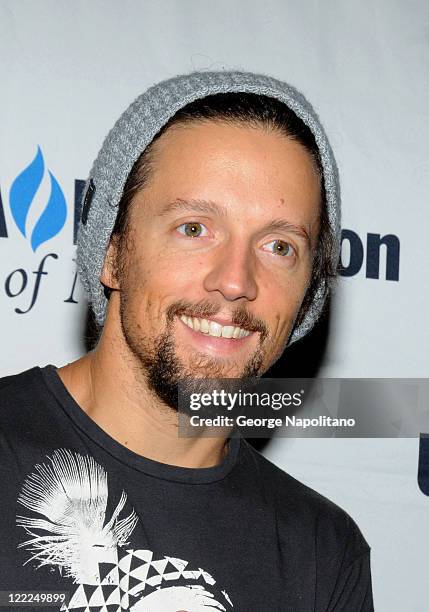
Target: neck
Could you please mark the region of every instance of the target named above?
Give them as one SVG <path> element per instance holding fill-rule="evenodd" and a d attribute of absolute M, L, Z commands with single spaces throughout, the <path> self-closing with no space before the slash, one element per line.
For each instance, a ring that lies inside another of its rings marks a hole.
<path fill-rule="evenodd" d="M 79 406 L 107 433 L 118 442 L 140 455 L 159 462 L 177 466 L 196 468 L 209 467 L 219 464 L 226 453 L 226 435 L 222 438 L 212 438 L 202 437 L 178 438 L 177 413 L 160 400 L 148 387 L 146 379 L 136 358 L 131 352 L 119 331 L 120 327 L 108 316 L 104 329 L 96 349 L 76 361 L 58 369 L 58 373 L 63 383 Z"/>

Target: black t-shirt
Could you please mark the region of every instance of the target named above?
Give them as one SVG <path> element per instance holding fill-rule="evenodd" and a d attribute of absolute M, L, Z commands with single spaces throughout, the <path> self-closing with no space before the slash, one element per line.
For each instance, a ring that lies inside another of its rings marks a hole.
<path fill-rule="evenodd" d="M 142 457 L 111 438 L 74 401 L 52 365 L 0 379 L 0 470 L 1 484 L 0 543 L 0 590 L 14 593 L 26 591 L 68 593 L 69 604 L 43 605 L 33 609 L 115 612 L 123 610 L 169 612 L 215 610 L 239 612 L 369 612 L 373 610 L 368 545 L 353 520 L 342 509 L 276 467 L 239 436 L 230 437 L 228 453 L 222 463 L 214 467 L 195 469 L 167 465 Z"/>

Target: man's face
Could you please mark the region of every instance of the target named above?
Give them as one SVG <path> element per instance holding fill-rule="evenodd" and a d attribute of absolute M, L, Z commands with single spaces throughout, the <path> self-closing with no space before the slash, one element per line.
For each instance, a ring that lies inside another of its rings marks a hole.
<path fill-rule="evenodd" d="M 154 160 L 149 182 L 134 198 L 129 213 L 129 233 L 120 276 L 113 284 L 106 279 L 106 266 L 101 279 L 118 290 L 111 293 L 107 317 L 115 312 L 124 339 L 152 387 L 165 402 L 172 405 L 173 388 L 180 378 L 231 378 L 262 375 L 283 352 L 309 282 L 319 228 L 320 182 L 313 160 L 303 146 L 279 133 L 252 127 L 216 121 L 200 121 L 170 129 L 154 144 Z"/>

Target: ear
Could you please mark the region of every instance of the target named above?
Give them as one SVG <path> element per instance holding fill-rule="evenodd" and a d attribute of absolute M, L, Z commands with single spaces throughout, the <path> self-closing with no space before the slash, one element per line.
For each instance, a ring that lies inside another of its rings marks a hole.
<path fill-rule="evenodd" d="M 110 240 L 108 248 L 106 253 L 100 278 L 101 283 L 106 287 L 112 289 L 119 289 L 119 283 L 117 277 L 116 271 L 117 251 L 117 240 L 115 236 L 112 236 Z"/>

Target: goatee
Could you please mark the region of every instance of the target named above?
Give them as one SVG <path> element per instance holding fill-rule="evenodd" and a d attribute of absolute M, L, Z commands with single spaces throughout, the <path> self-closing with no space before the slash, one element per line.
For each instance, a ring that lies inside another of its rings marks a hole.
<path fill-rule="evenodd" d="M 182 301 L 170 306 L 167 312 L 167 327 L 166 331 L 149 344 L 148 339 L 137 332 L 141 326 L 133 324 L 127 316 L 126 299 L 122 295 L 120 311 L 122 331 L 126 342 L 131 351 L 138 360 L 150 390 L 166 405 L 176 412 L 179 410 L 179 382 L 188 394 L 201 391 L 206 379 L 233 379 L 237 382 L 261 376 L 262 370 L 262 365 L 264 361 L 264 352 L 260 346 L 267 335 L 266 327 L 261 321 L 251 318 L 242 308 L 237 310 L 234 317 L 234 322 L 239 325 L 243 320 L 247 326 L 261 333 L 258 347 L 242 369 L 241 373 L 237 374 L 235 362 L 216 359 L 204 353 L 193 353 L 189 355 L 189 367 L 184 366 L 177 354 L 172 334 L 172 330 L 176 316 L 185 310 L 207 314 L 209 307 L 214 314 L 214 307 L 205 304 L 191 305 Z"/>

